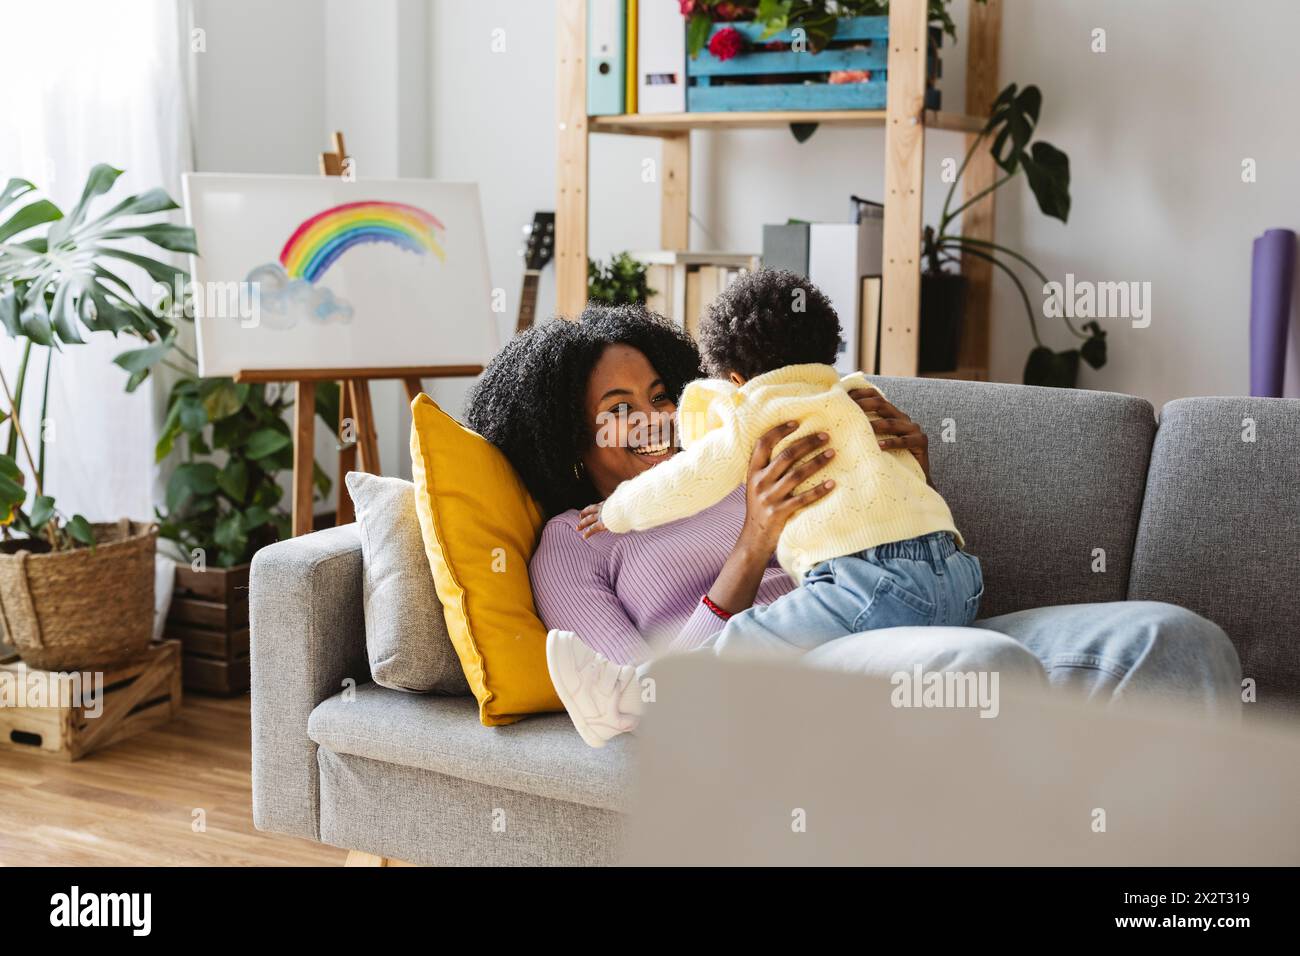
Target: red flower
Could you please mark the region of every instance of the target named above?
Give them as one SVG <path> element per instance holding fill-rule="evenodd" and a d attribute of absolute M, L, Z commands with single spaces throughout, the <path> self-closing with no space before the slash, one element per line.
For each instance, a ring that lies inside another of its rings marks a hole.
<path fill-rule="evenodd" d="M 741 15 L 742 11 L 737 5 L 726 0 L 722 0 L 722 2 L 718 3 L 714 11 L 716 19 L 727 21 L 738 19 Z"/>
<path fill-rule="evenodd" d="M 743 49 L 743 39 L 740 33 L 734 28 L 728 27 L 711 36 L 708 46 L 709 52 L 720 61 L 725 61 L 737 55 Z"/>
<path fill-rule="evenodd" d="M 694 12 L 695 0 L 679 0 L 680 14 L 685 17 L 688 17 Z"/>

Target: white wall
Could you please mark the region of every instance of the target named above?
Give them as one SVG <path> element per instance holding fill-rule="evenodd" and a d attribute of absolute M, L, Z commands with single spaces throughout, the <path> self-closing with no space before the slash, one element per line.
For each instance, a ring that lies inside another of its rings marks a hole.
<path fill-rule="evenodd" d="M 1283 0 L 1253 0 L 1248 11 L 1206 0 L 1091 0 L 1005 0 L 1001 80 L 1040 85 L 1045 101 L 1041 134 L 1071 155 L 1074 206 L 1068 226 L 1041 216 L 1022 182 L 1002 190 L 996 238 L 1031 257 L 1052 277 L 1152 282 L 1152 327 L 1134 330 L 1125 320 L 1107 321 L 1112 361 L 1101 373 L 1084 369 L 1083 385 L 1138 393 L 1159 404 L 1179 395 L 1244 392 L 1246 386 L 1250 240 L 1266 227 L 1292 225 L 1300 187 L 1287 162 L 1300 151 L 1300 128 L 1288 118 L 1298 70 L 1288 38 L 1300 30 L 1300 8 Z M 502 335 L 511 331 L 521 275 L 520 230 L 535 210 L 555 208 L 555 0 L 426 0 L 278 1 L 196 0 L 210 32 L 197 136 L 201 169 L 310 173 L 328 129 L 342 125 L 364 172 L 379 162 L 401 174 L 477 180 L 482 188 L 493 284 L 507 293 Z M 786 218 L 841 218 L 850 192 L 879 197 L 883 182 L 881 130 L 822 130 L 801 146 L 784 130 L 694 134 L 692 172 L 693 248 L 758 249 L 761 224 Z M 642 158 L 659 156 L 653 138 L 595 136 L 591 148 L 591 254 L 658 245 L 658 189 L 640 178 Z M 994 294 L 993 376 L 1018 381 L 1030 339 L 1014 287 L 998 277 Z M 935 221 L 942 198 L 939 163 L 963 150 L 962 136 L 938 131 L 927 134 L 927 221 Z M 961 110 L 964 45 L 945 50 L 944 105 Z M 383 454 L 405 462 L 403 424 L 381 424 Z M 438 383 L 433 392 L 456 413 L 465 384 Z M 1239 165 L 1246 156 L 1259 161 L 1258 183 L 1242 184 Z M 540 314 L 553 311 L 553 275 L 544 276 Z M 1107 29 L 1108 53 L 1090 53 L 1091 30 Z M 1058 348 L 1070 343 L 1063 328 L 1047 322 L 1047 338 Z M 965 37 L 965 2 L 956 0 L 959 41 Z M 505 52 L 492 53 L 493 29 L 504 29 Z"/>
<path fill-rule="evenodd" d="M 1124 321 L 1106 322 L 1112 360 L 1104 370 L 1086 374 L 1087 385 L 1142 395 L 1159 404 L 1175 397 L 1198 394 L 1245 394 L 1248 390 L 1248 325 L 1252 239 L 1269 227 L 1297 228 L 1300 182 L 1295 173 L 1300 137 L 1294 109 L 1300 74 L 1292 38 L 1300 31 L 1300 5 L 1283 0 L 1228 4 L 1196 0 L 1091 0 L 1086 4 L 1055 0 L 1009 0 L 1004 23 L 1002 70 L 1004 80 L 1036 81 L 1044 93 L 1042 135 L 1071 155 L 1073 209 L 1068 226 L 1044 218 L 1025 190 L 998 207 L 998 239 L 1031 255 L 1050 276 L 1152 282 L 1153 313 L 1150 328 L 1136 329 Z M 1017 380 L 1029 339 L 1022 311 L 1015 310 L 1014 289 L 1002 282 L 995 296 L 994 371 L 1000 378 Z M 1258 182 L 1242 183 L 1240 165 L 1247 156 L 1258 161 Z M 1091 30 L 1106 29 L 1107 53 L 1090 53 Z"/>
<path fill-rule="evenodd" d="M 333 130 L 344 130 L 348 152 L 356 158 L 358 179 L 430 176 L 429 144 L 428 7 L 424 0 L 214 0 L 195 0 L 195 25 L 206 30 L 207 49 L 196 61 L 196 166 L 199 171 L 224 172 L 318 174 L 318 154 L 328 148 Z M 404 390 L 399 382 L 378 382 L 371 385 L 381 462 L 388 473 L 409 476 L 408 417 Z M 334 431 L 317 422 L 317 458 L 333 479 L 337 478 Z"/>

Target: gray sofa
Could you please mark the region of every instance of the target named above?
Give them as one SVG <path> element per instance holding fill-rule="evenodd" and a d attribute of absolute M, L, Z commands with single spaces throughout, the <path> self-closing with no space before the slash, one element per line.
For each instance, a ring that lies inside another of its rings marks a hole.
<path fill-rule="evenodd" d="M 1233 640 L 1258 699 L 1246 712 L 1300 712 L 1300 400 L 1195 397 L 1168 404 L 1158 426 L 1150 403 L 1119 394 L 939 380 L 883 378 L 882 390 L 928 430 L 934 478 L 986 573 L 986 616 L 1042 605 L 1134 599 L 1167 601 L 1194 610 L 1220 625 Z M 258 827 L 417 864 L 579 864 L 611 862 L 629 804 L 636 740 L 625 736 L 599 752 L 585 747 L 564 714 L 534 717 L 500 729 L 480 726 L 472 698 L 423 697 L 387 690 L 370 682 L 364 641 L 361 547 L 354 525 L 278 543 L 259 552 L 252 566 L 251 605 L 254 820 Z M 1104 549 L 1105 571 L 1095 571 L 1098 549 Z"/>

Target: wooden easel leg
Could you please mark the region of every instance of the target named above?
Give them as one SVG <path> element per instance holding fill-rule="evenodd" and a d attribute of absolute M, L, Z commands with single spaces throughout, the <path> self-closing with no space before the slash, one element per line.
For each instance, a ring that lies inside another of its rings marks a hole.
<path fill-rule="evenodd" d="M 356 469 L 357 447 L 352 407 L 350 381 L 346 380 L 340 383 L 340 396 L 338 430 L 337 436 L 339 441 L 337 491 L 336 525 L 348 524 L 355 520 L 354 506 L 345 484 L 345 477 L 347 473 Z"/>
<path fill-rule="evenodd" d="M 313 510 L 315 398 L 316 385 L 314 381 L 297 381 L 294 414 L 292 530 L 294 536 L 310 533 L 312 529 Z"/>
<path fill-rule="evenodd" d="M 362 379 L 355 379 L 349 381 L 359 456 L 359 466 L 362 471 L 377 475 L 382 474 L 379 458 L 377 439 L 368 380 Z"/>

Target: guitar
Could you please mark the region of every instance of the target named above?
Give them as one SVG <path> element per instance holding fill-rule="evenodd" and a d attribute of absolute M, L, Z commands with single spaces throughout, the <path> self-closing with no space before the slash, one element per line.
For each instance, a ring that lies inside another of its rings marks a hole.
<path fill-rule="evenodd" d="M 555 212 L 535 212 L 532 224 L 523 228 L 526 238 L 524 247 L 520 250 L 525 266 L 517 320 L 516 333 L 521 332 L 531 327 L 534 321 L 541 270 L 553 259 L 554 246 Z"/>

